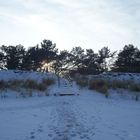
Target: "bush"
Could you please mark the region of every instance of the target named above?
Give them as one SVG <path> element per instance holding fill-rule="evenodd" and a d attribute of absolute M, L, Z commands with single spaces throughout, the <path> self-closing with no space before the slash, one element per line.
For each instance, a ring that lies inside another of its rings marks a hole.
<path fill-rule="evenodd" d="M 46 85 L 43 83 L 39 83 L 36 88 L 36 90 L 43 91 L 45 91 L 47 89 L 47 85 Z"/>
<path fill-rule="evenodd" d="M 30 97 L 32 97 L 32 89 L 28 89 L 27 91 L 27 95 Z"/>
<path fill-rule="evenodd" d="M 79 77 L 76 78 L 76 83 L 81 87 L 87 87 L 88 85 L 88 78 L 84 76 L 80 76 L 82 77 L 77 78 Z"/>
<path fill-rule="evenodd" d="M 130 90 L 136 92 L 135 95 L 135 100 L 138 101 L 139 100 L 140 92 L 139 94 L 140 90 L 140 84 L 132 84 L 130 88 Z"/>
<path fill-rule="evenodd" d="M 38 93 L 42 92 L 46 92 L 44 94 L 47 96 L 49 96 L 48 89 L 47 90 L 48 86 L 49 86 L 55 83 L 54 79 L 48 78 L 49 79 L 45 78 L 47 79 L 43 78 L 41 82 L 36 81 L 31 79 L 23 80 L 19 80 L 15 79 L 7 81 L 1 80 L 0 81 L 0 95 L 1 97 L 5 97 L 4 93 L 6 92 L 2 92 L 2 90 L 9 89 L 14 90 L 12 91 L 16 91 L 16 93 L 18 93 L 18 95 L 17 95 L 16 96 L 17 98 L 20 94 L 20 96 L 25 98 L 26 97 L 32 97 L 33 95 L 33 90 L 41 91 Z"/>
<path fill-rule="evenodd" d="M 24 82 L 23 80 L 8 80 L 10 81 L 6 82 L 6 88 L 12 89 L 13 90 L 18 91 L 20 87 L 21 87 Z"/>
<path fill-rule="evenodd" d="M 130 88 L 128 88 L 132 91 L 140 92 L 140 84 L 131 84 Z"/>
<path fill-rule="evenodd" d="M 0 81 L 0 89 L 3 90 L 5 89 L 6 85 L 5 81 L 1 80 Z"/>
<path fill-rule="evenodd" d="M 25 81 L 23 87 L 27 89 L 32 89 L 41 91 L 45 91 L 47 87 L 48 86 L 42 83 L 39 83 L 33 80 L 28 79 L 28 80 Z"/>
<path fill-rule="evenodd" d="M 139 100 L 139 96 L 140 95 L 136 94 L 135 99 L 137 102 Z"/>
<path fill-rule="evenodd" d="M 37 89 L 35 88 L 39 85 L 38 84 L 36 81 L 28 79 L 29 80 L 24 81 L 23 87 L 27 89 Z"/>
<path fill-rule="evenodd" d="M 14 90 L 19 91 L 19 89 L 23 88 L 24 89 L 33 89 L 31 90 L 35 89 L 33 90 L 45 91 L 47 88 L 49 86 L 53 84 L 54 84 L 54 80 L 52 79 L 44 79 L 40 82 L 35 81 L 35 80 L 28 79 L 26 80 L 10 80 L 6 82 L 6 81 L 1 80 L 0 83 L 0 89 L 10 89 Z"/>
<path fill-rule="evenodd" d="M 47 78 L 49 79 L 43 78 L 42 81 L 43 84 L 49 86 L 55 84 L 55 80 L 53 79 Z"/>
<path fill-rule="evenodd" d="M 137 101 L 139 100 L 140 92 L 139 94 L 140 90 L 140 84 L 137 84 L 132 81 L 128 80 L 130 81 L 122 81 L 116 80 L 112 81 L 104 79 L 99 78 L 91 80 L 90 79 L 89 85 L 89 89 L 93 89 L 106 95 L 105 96 L 107 99 L 109 95 L 108 90 L 109 88 L 118 89 L 126 89 L 132 91 L 134 91 L 135 99 Z"/>
<path fill-rule="evenodd" d="M 89 85 L 89 89 L 93 89 L 104 94 L 107 94 L 108 92 L 108 87 L 109 89 L 108 84 L 105 80 L 100 79 L 96 79 L 94 80 L 90 80 Z"/>
<path fill-rule="evenodd" d="M 129 89 L 131 87 L 132 83 L 132 81 L 121 81 L 116 80 L 112 81 L 108 81 L 109 85 L 109 87 L 115 89 L 119 88 L 124 89 Z"/>

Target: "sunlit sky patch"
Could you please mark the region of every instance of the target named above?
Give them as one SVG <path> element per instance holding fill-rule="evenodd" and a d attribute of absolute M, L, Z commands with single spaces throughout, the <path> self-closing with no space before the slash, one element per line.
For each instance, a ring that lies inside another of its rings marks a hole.
<path fill-rule="evenodd" d="M 61 50 L 66 49 L 70 50 L 73 46 L 80 46 L 84 48 L 91 48 L 96 51 L 104 46 L 108 46 L 112 50 L 117 50 L 121 49 L 126 44 L 133 44 L 139 48 L 140 48 L 140 0 L 10 0 L 8 1 L 4 0 L 0 0 L 0 45 L 12 45 L 21 44 L 26 47 L 33 46 L 39 43 L 44 39 L 49 39 L 56 43 L 58 48 Z"/>

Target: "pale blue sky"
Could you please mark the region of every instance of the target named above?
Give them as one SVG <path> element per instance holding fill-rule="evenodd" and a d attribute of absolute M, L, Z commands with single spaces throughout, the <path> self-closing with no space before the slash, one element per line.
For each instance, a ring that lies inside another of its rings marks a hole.
<path fill-rule="evenodd" d="M 73 46 L 80 46 L 84 48 L 91 48 L 96 51 L 104 46 L 108 46 L 112 50 L 117 50 L 121 49 L 126 44 L 133 44 L 139 48 L 140 48 L 140 0 L 8 0 L 0 0 L 0 44 L 11 45 L 21 44 L 26 47 L 35 45 L 40 42 L 44 39 L 49 39 L 56 43 L 59 49 L 66 49 L 70 50 Z"/>

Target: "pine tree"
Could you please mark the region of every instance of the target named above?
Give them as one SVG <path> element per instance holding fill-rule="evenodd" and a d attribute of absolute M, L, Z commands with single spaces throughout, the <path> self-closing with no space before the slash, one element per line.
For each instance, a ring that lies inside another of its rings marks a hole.
<path fill-rule="evenodd" d="M 130 44 L 131 45 L 125 45 L 122 51 L 119 52 L 117 59 L 114 64 L 113 71 L 126 72 L 140 72 L 140 53 L 139 49 Z"/>

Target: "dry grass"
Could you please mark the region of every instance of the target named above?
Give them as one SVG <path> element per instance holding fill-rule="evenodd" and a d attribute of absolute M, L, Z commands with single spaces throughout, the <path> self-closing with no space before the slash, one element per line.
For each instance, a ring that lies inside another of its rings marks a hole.
<path fill-rule="evenodd" d="M 6 84 L 5 81 L 1 80 L 0 81 L 0 90 L 4 90 L 6 88 Z"/>
<path fill-rule="evenodd" d="M 13 80 L 5 81 L 1 80 L 0 83 L 0 90 L 4 90 L 9 89 L 13 90 L 19 93 L 21 93 L 19 94 L 23 97 L 32 97 L 33 93 L 33 89 L 34 90 L 41 92 L 46 91 L 48 87 L 49 86 L 53 84 L 54 84 L 54 80 L 52 79 L 44 79 L 40 82 L 34 80 L 28 79 L 26 80 Z"/>
<path fill-rule="evenodd" d="M 27 79 L 29 80 L 24 81 L 23 88 L 30 89 L 32 89 L 40 91 L 45 91 L 47 87 L 47 85 L 42 84 L 44 83 L 39 83 L 33 80 Z"/>
<path fill-rule="evenodd" d="M 55 80 L 53 79 L 47 78 L 49 79 L 43 78 L 42 81 L 43 84 L 49 86 L 55 84 Z"/>
<path fill-rule="evenodd" d="M 32 89 L 28 89 L 27 91 L 27 95 L 30 97 L 32 97 L 33 94 Z"/>
<path fill-rule="evenodd" d="M 140 84 L 131 84 L 131 86 L 129 88 L 131 91 L 140 92 Z"/>
<path fill-rule="evenodd" d="M 132 91 L 134 91 L 135 99 L 137 101 L 139 100 L 140 92 L 140 84 L 137 84 L 132 81 L 120 81 L 116 80 L 112 81 L 99 78 L 97 79 L 91 80 L 89 83 L 89 89 L 94 90 L 95 90 L 104 94 L 105 94 L 105 96 L 107 99 L 109 95 L 108 93 L 108 89 L 112 88 L 113 89 L 126 89 Z"/>
<path fill-rule="evenodd" d="M 88 78 L 84 76 L 80 76 L 80 77 L 75 78 L 77 84 L 81 87 L 87 87 L 88 85 Z"/>
<path fill-rule="evenodd" d="M 91 80 L 89 83 L 89 89 L 91 89 L 92 91 L 92 89 L 102 93 L 105 94 L 106 97 L 108 97 L 108 91 L 109 87 L 107 82 L 105 80 L 99 79 L 95 79 L 97 80 Z"/>
<path fill-rule="evenodd" d="M 10 89 L 15 91 L 19 91 L 20 89 L 18 88 L 22 87 L 22 86 L 24 82 L 23 80 L 10 80 L 6 82 L 5 82 L 7 90 L 8 89 Z"/>
<path fill-rule="evenodd" d="M 109 85 L 110 88 L 117 89 L 117 88 L 124 89 L 128 89 L 132 86 L 133 82 L 131 81 L 121 81 L 116 80 L 112 81 L 108 81 Z"/>

